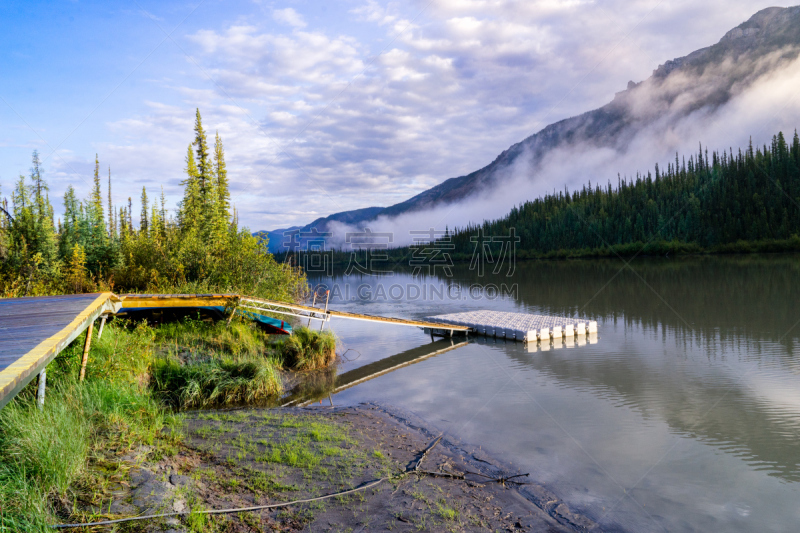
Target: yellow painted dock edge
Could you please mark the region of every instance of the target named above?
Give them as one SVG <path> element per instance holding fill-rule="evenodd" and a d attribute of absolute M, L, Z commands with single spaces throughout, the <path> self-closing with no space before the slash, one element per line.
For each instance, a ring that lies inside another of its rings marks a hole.
<path fill-rule="evenodd" d="M 117 298 L 122 302 L 122 306 L 126 309 L 190 307 L 216 307 L 220 306 L 224 307 L 240 297 L 235 294 L 196 294 L 188 295 L 170 294 L 166 295 L 134 294 L 117 296 Z"/>
<path fill-rule="evenodd" d="M 90 323 L 105 312 L 113 312 L 118 309 L 119 301 L 112 293 L 102 293 L 93 301 L 64 328 L 38 345 L 12 364 L 0 372 L 0 410 L 49 363 L 62 350 L 87 328 Z"/>

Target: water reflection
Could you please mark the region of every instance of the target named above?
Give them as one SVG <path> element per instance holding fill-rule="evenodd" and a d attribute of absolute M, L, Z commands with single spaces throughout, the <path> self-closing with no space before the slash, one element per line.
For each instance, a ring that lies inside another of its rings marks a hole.
<path fill-rule="evenodd" d="M 507 354 L 520 365 L 529 367 L 572 389 L 588 391 L 603 399 L 610 399 L 617 405 L 635 409 L 644 418 L 654 418 L 664 421 L 676 433 L 717 445 L 728 453 L 734 454 L 786 481 L 800 481 L 800 403 L 793 403 L 797 396 L 780 405 L 760 396 L 751 375 L 738 376 L 735 372 L 699 373 L 695 367 L 677 364 L 655 369 L 652 359 L 633 351 L 611 357 L 603 356 L 587 358 L 569 357 L 565 353 L 545 352 L 533 359 L 520 350 L 512 350 Z"/>
<path fill-rule="evenodd" d="M 305 406 L 367 381 L 438 355 L 467 345 L 468 341 L 449 338 L 440 340 L 387 357 L 341 373 L 336 369 L 306 376 L 284 399 L 283 406 Z"/>
<path fill-rule="evenodd" d="M 799 519 L 800 475 L 800 365 L 797 344 L 800 334 L 800 261 L 797 256 L 636 259 L 628 268 L 619 260 L 518 263 L 513 278 L 478 276 L 466 267 L 454 268 L 453 277 L 414 277 L 399 270 L 393 277 L 337 277 L 313 281 L 358 288 L 413 284 L 452 287 L 460 297 L 379 299 L 335 298 L 333 308 L 412 318 L 451 312 L 486 309 L 586 317 L 599 321 L 599 342 L 574 349 L 528 350 L 523 344 L 471 337 L 469 346 L 361 383 L 334 396 L 337 403 L 376 400 L 399 404 L 493 450 L 515 464 L 525 464 L 571 505 L 612 529 L 651 530 L 657 524 L 669 530 L 792 530 Z M 333 327 L 344 342 L 365 354 L 361 360 L 343 365 L 342 375 L 387 356 L 429 344 L 426 337 L 407 331 L 333 322 Z M 471 299 L 469 286 L 514 284 L 514 293 Z M 637 501 L 626 498 L 625 486 Z M 607 509 L 622 501 L 610 515 Z"/>

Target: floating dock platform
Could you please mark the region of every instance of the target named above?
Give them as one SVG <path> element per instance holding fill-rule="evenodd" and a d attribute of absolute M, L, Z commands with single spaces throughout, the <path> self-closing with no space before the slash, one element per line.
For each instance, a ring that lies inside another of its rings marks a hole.
<path fill-rule="evenodd" d="M 469 327 L 472 333 L 481 335 L 531 343 L 545 340 L 580 337 L 597 334 L 597 322 L 584 319 L 579 319 L 529 314 L 492 311 L 474 311 L 426 317 L 429 321 Z M 441 335 L 442 331 L 431 329 L 430 334 Z"/>

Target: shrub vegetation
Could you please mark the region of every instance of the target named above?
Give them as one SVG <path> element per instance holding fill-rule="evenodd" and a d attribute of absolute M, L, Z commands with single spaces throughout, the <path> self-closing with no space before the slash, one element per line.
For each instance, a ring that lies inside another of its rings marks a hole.
<path fill-rule="evenodd" d="M 151 202 L 146 189 L 142 189 L 138 224 L 134 223 L 133 200 L 129 198 L 126 206 L 112 204 L 110 170 L 107 185 L 108 200 L 104 201 L 101 185 L 100 164 L 96 157 L 92 191 L 86 200 L 78 200 L 74 188 L 68 187 L 63 199 L 63 218 L 56 221 L 38 153 L 34 150 L 30 175 L 19 177 L 12 187 L 10 201 L 0 195 L 0 296 L 8 297 L 90 292 L 105 290 L 120 292 L 187 293 L 233 292 L 283 301 L 294 301 L 306 291 L 306 282 L 301 270 L 276 261 L 267 250 L 266 241 L 239 227 L 237 214 L 231 203 L 222 139 L 216 134 L 213 150 L 209 147 L 199 110 L 196 115 L 194 140 L 187 149 L 183 198 L 172 215 L 168 212 L 162 189 L 160 197 Z"/>
<path fill-rule="evenodd" d="M 327 367 L 336 359 L 336 337 L 331 331 L 318 332 L 305 327 L 296 328 L 292 336 L 278 340 L 275 344 L 283 365 L 296 370 L 314 370 Z"/>

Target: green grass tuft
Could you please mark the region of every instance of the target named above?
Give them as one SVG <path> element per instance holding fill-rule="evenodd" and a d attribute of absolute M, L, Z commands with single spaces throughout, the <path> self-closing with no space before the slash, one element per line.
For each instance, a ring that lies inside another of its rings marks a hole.
<path fill-rule="evenodd" d="M 284 368 L 290 368 L 294 370 L 304 371 L 325 368 L 331 365 L 336 360 L 336 337 L 331 331 L 318 332 L 305 327 L 299 327 L 293 331 L 293 335 L 280 340 L 274 343 L 277 355 L 282 360 Z"/>
<path fill-rule="evenodd" d="M 155 330 L 155 338 L 157 343 L 167 346 L 177 346 L 179 349 L 193 353 L 221 353 L 235 356 L 252 355 L 265 355 L 269 342 L 270 336 L 262 331 L 250 321 L 236 318 L 229 324 L 224 321 L 209 323 L 199 320 L 188 319 L 177 322 L 167 323 L 160 326 Z"/>
<path fill-rule="evenodd" d="M 238 358 L 211 358 L 189 361 L 183 364 L 173 357 L 160 358 L 155 360 L 152 368 L 153 386 L 156 391 L 172 404 L 182 408 L 229 405 L 234 404 L 253 403 L 266 401 L 280 394 L 282 386 L 276 367 L 270 360 L 259 356 Z"/>

